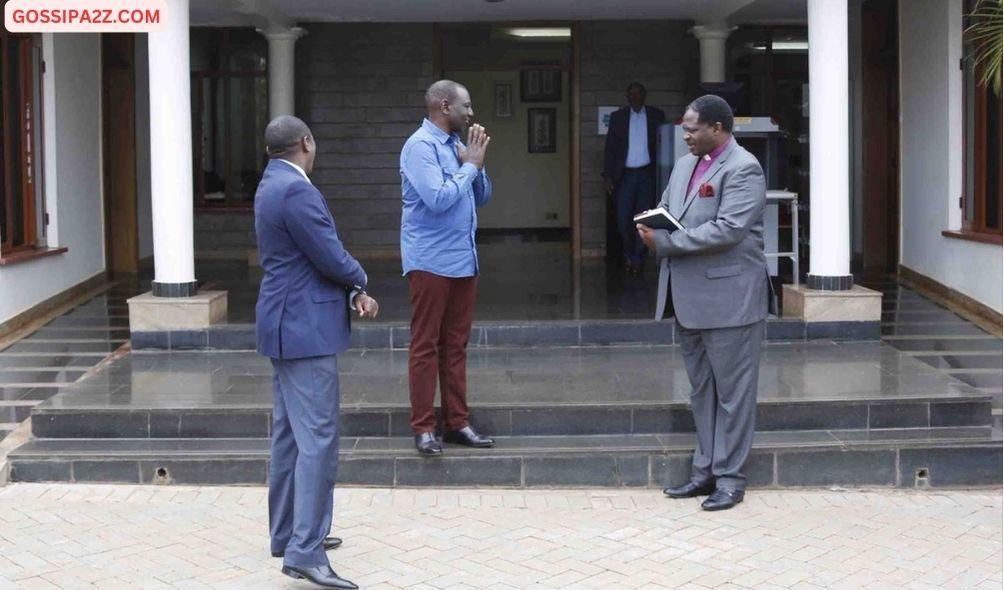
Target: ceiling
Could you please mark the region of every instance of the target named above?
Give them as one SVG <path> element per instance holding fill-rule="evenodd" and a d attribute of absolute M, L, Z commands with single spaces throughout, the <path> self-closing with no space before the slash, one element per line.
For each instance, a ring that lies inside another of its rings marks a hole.
<path fill-rule="evenodd" d="M 191 21 L 193 25 L 224 26 L 262 25 L 262 20 L 287 25 L 308 22 L 432 22 L 622 20 L 679 19 L 707 23 L 724 21 L 732 24 L 806 22 L 806 0 L 504 0 L 497 2 L 482 0 L 191 0 Z"/>

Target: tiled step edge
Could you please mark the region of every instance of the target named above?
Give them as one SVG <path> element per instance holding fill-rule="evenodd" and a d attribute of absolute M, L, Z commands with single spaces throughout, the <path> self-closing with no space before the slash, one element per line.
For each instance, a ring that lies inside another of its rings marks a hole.
<path fill-rule="evenodd" d="M 38 438 L 249 438 L 270 436 L 271 406 L 264 404 L 250 407 L 146 408 L 73 405 L 69 398 L 66 405 L 54 406 L 47 402 L 32 409 L 32 432 Z M 756 423 L 759 432 L 818 430 L 990 426 L 992 422 L 992 395 L 975 395 L 948 399 L 931 396 L 900 400 L 885 399 L 805 402 L 765 401 L 758 404 Z M 556 404 L 548 406 L 472 407 L 472 423 L 480 430 L 499 436 L 590 435 L 605 434 L 653 434 L 693 432 L 694 426 L 689 403 L 668 402 L 663 404 Z M 341 408 L 342 436 L 357 437 L 409 436 L 409 408 L 401 407 Z"/>
<path fill-rule="evenodd" d="M 449 446 L 443 458 L 417 457 L 408 439 L 345 439 L 340 455 L 338 481 L 342 485 L 551 487 L 555 486 L 658 487 L 687 480 L 692 452 L 692 436 L 674 435 L 666 437 L 568 437 L 501 439 L 496 450 L 472 450 Z M 966 429 L 890 430 L 882 433 L 855 431 L 768 434 L 759 436 L 746 468 L 751 487 L 807 487 L 860 486 L 906 487 L 995 486 L 1001 485 L 1001 443 L 987 427 Z M 190 440 L 178 446 L 177 441 L 124 440 L 100 441 L 65 441 L 51 440 L 30 442 L 10 455 L 12 481 L 114 482 L 119 483 L 213 485 L 265 485 L 268 466 L 268 439 Z"/>

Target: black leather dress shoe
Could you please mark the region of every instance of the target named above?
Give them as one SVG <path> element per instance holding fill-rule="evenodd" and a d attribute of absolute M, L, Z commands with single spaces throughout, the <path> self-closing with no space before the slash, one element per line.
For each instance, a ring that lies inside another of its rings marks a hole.
<path fill-rule="evenodd" d="M 743 501 L 744 495 L 744 490 L 739 490 L 717 489 L 711 496 L 702 503 L 702 509 L 706 511 L 717 511 L 730 509 Z"/>
<path fill-rule="evenodd" d="M 700 484 L 693 482 L 689 482 L 683 485 L 675 487 L 668 487 L 663 490 L 664 494 L 671 498 L 681 499 L 682 498 L 690 498 L 699 496 L 712 494 L 715 490 L 715 486 L 714 482 Z"/>
<path fill-rule="evenodd" d="M 325 551 L 332 550 L 337 548 L 342 545 L 342 539 L 337 537 L 329 536 L 324 539 L 323 544 Z M 272 556 L 277 558 L 284 557 L 285 551 L 279 552 L 272 552 Z"/>
<path fill-rule="evenodd" d="M 490 448 L 495 445 L 495 441 L 488 437 L 483 436 L 478 433 L 469 425 L 461 429 L 445 433 L 443 437 L 443 441 L 477 448 Z"/>
<path fill-rule="evenodd" d="M 313 568 L 302 568 L 290 566 L 282 566 L 282 573 L 294 579 L 305 579 L 323 588 L 332 588 L 340 590 L 358 590 L 358 586 L 351 582 L 341 578 L 332 570 L 330 566 L 324 566 Z"/>
<path fill-rule="evenodd" d="M 425 455 L 439 455 L 443 453 L 443 449 L 441 445 L 436 439 L 434 433 L 430 432 L 426 432 L 415 436 L 415 441 L 416 447 L 419 453 Z"/>

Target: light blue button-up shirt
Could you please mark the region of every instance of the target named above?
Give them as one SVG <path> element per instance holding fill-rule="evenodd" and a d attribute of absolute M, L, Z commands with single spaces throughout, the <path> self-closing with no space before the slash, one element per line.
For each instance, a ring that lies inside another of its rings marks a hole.
<path fill-rule="evenodd" d="M 649 165 L 651 161 L 648 146 L 648 129 L 646 109 L 643 107 L 637 113 L 633 109 L 629 108 L 629 143 L 625 166 L 629 168 L 638 168 Z"/>
<path fill-rule="evenodd" d="M 492 190 L 491 183 L 486 172 L 469 163 L 462 164 L 457 154 L 457 145 L 463 145 L 457 134 L 448 134 L 426 118 L 420 127 L 405 143 L 400 158 L 403 204 L 401 227 L 401 250 L 404 275 L 416 269 L 451 278 L 474 276 L 479 273 L 475 237 L 477 222 L 476 208 L 489 202 Z"/>

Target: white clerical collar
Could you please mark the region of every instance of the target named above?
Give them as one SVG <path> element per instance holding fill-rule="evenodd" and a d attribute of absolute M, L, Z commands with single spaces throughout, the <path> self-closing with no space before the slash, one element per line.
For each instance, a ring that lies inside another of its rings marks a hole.
<path fill-rule="evenodd" d="M 306 181 L 311 182 L 305 171 L 298 165 L 294 163 L 284 159 L 279 158 L 279 160 L 291 166 L 303 176 Z"/>

